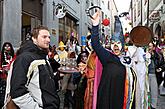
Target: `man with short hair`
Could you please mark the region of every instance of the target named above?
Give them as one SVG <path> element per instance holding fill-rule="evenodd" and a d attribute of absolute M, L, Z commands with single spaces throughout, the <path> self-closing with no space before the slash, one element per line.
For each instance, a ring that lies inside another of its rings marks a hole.
<path fill-rule="evenodd" d="M 13 64 L 12 74 L 11 78 L 10 87 L 11 87 L 10 92 L 11 97 L 15 104 L 21 109 L 59 109 L 60 100 L 56 90 L 53 71 L 47 59 L 46 58 L 46 54 L 47 56 L 50 42 L 50 34 L 48 28 L 43 26 L 39 26 L 39 27 L 33 29 L 32 34 L 31 40 L 29 40 L 20 47 L 19 52 L 17 52 L 17 57 Z"/>
<path fill-rule="evenodd" d="M 155 50 L 156 45 L 155 47 L 154 43 L 150 42 L 148 45 L 148 50 L 147 52 L 150 57 L 149 56 L 150 62 L 148 66 L 149 81 L 150 96 L 151 98 L 151 109 L 156 109 L 158 100 L 158 86 L 156 76 L 156 62 L 158 61 L 157 58 L 155 58 L 157 54 Z"/>

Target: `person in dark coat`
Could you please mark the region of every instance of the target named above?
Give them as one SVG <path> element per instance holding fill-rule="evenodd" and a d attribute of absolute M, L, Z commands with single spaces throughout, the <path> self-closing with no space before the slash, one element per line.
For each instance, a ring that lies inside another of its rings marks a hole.
<path fill-rule="evenodd" d="M 51 46 L 52 45 L 49 46 L 48 59 L 50 63 L 51 68 L 52 66 L 53 73 L 55 76 L 54 75 L 54 80 L 56 85 L 54 85 L 58 88 L 56 88 L 59 92 L 60 87 L 59 86 L 59 80 L 61 79 L 60 72 L 58 70 L 59 66 L 60 68 L 60 63 L 57 62 L 54 57 L 55 57 L 56 54 L 57 56 L 56 47 L 55 45 Z"/>
<path fill-rule="evenodd" d="M 76 83 L 78 87 L 77 88 L 75 91 L 74 97 L 75 101 L 75 107 L 74 105 L 73 109 L 84 109 L 84 99 L 85 91 L 87 84 L 87 77 L 86 79 L 85 74 L 80 74 L 79 72 L 79 76 L 77 73 L 76 77 L 77 76 L 74 81 L 75 81 L 75 85 Z M 86 64 L 88 57 L 89 53 L 86 51 L 82 51 L 78 56 L 77 61 L 77 65 L 80 69 L 81 64 L 83 65 L 87 65 Z"/>
<path fill-rule="evenodd" d="M 123 109 L 124 103 L 124 98 L 125 84 L 126 72 L 126 68 L 120 60 L 122 56 L 122 52 L 123 44 L 121 39 L 121 35 L 122 27 L 118 25 L 116 25 L 116 30 L 114 35 L 115 35 L 119 38 L 114 38 L 111 42 L 111 50 L 108 50 L 104 48 L 103 47 L 100 43 L 99 34 L 99 28 L 100 12 L 98 9 L 97 12 L 93 15 L 93 19 L 91 19 L 93 25 L 92 28 L 92 32 L 91 37 L 92 47 L 96 53 L 101 63 L 103 68 L 100 83 L 98 88 L 97 97 L 97 101 L 96 108 L 99 109 Z M 128 60 L 130 61 L 129 57 Z"/>

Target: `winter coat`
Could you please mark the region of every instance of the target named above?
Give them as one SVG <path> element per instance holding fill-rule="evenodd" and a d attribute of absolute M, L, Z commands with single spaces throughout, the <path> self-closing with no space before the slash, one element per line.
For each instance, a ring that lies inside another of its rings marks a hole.
<path fill-rule="evenodd" d="M 13 67 L 11 79 L 11 87 L 10 94 L 12 99 L 17 106 L 22 109 L 57 109 L 59 108 L 60 100 L 58 95 L 57 94 L 54 78 L 53 71 L 48 61 L 46 58 L 47 53 L 46 50 L 43 50 L 36 45 L 31 41 L 28 41 L 23 45 L 19 51 L 19 54 L 14 62 Z"/>

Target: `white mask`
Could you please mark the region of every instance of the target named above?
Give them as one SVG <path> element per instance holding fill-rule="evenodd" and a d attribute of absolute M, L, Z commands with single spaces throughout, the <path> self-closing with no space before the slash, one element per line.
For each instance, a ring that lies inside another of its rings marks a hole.
<path fill-rule="evenodd" d="M 118 46 L 118 47 L 121 52 L 122 46 L 122 45 L 120 41 L 112 41 L 111 46 L 112 51 L 114 48 L 114 46 Z"/>

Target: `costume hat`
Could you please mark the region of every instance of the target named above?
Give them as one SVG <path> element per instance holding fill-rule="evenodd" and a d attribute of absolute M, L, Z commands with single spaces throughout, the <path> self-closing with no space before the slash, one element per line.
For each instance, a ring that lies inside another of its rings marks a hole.
<path fill-rule="evenodd" d="M 131 30 L 130 34 L 130 38 L 132 42 L 135 46 L 144 46 L 148 45 L 151 41 L 153 37 L 153 33 L 148 27 L 144 26 L 138 26 L 136 27 L 135 27 Z"/>
<path fill-rule="evenodd" d="M 61 40 L 58 47 L 66 47 L 62 41 Z"/>
<path fill-rule="evenodd" d="M 111 38 L 111 40 L 116 42 L 119 41 L 122 43 L 122 47 L 124 47 L 124 38 L 122 26 L 121 22 L 118 16 L 114 16 L 115 18 L 114 29 L 114 33 Z"/>

